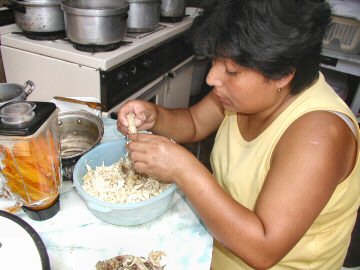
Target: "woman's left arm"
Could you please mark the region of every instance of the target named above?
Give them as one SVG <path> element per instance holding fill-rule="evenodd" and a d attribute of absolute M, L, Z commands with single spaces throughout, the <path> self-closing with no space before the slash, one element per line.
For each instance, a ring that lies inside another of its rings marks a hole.
<path fill-rule="evenodd" d="M 279 141 L 274 151 L 270 169 L 254 210 L 254 214 L 261 223 L 262 234 L 255 230 L 253 237 L 250 232 L 248 241 L 252 243 L 252 251 L 258 254 L 264 254 L 264 265 L 272 265 L 283 258 L 303 236 L 318 216 L 329 200 L 337 186 L 349 175 L 354 167 L 358 150 L 355 136 L 347 124 L 338 116 L 330 112 L 319 111 L 309 113 L 303 116 L 290 126 Z M 242 252 L 236 243 L 229 243 L 232 250 L 241 254 Z M 255 252 L 260 247 L 261 252 Z"/>

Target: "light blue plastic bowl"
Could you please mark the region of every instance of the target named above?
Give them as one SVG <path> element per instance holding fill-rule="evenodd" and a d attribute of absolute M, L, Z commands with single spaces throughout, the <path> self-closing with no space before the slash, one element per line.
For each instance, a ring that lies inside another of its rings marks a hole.
<path fill-rule="evenodd" d="M 176 184 L 171 184 L 170 187 L 158 195 L 142 202 L 128 203 L 123 204 L 119 203 L 111 203 L 100 200 L 88 194 L 82 187 L 83 181 L 83 177 L 87 171 L 86 164 L 90 165 L 92 169 L 93 167 L 102 165 L 109 166 L 118 161 L 123 156 L 126 154 L 126 142 L 125 138 L 120 140 L 106 142 L 97 146 L 87 153 L 82 156 L 76 164 L 73 173 L 73 180 L 76 190 L 80 196 L 85 202 L 89 210 L 98 218 L 108 223 L 116 225 L 129 226 L 142 224 L 150 221 L 160 216 L 168 209 L 174 195 L 176 188 Z"/>

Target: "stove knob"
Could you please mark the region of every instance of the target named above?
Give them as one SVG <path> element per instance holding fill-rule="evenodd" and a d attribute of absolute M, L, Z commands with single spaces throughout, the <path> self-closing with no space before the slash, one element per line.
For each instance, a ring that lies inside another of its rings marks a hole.
<path fill-rule="evenodd" d="M 122 84 L 128 85 L 129 83 L 129 76 L 126 72 L 120 71 L 117 76 L 117 80 Z"/>
<path fill-rule="evenodd" d="M 141 64 L 142 67 L 146 70 L 150 70 L 152 66 L 153 63 L 152 62 L 150 59 L 144 59 Z"/>

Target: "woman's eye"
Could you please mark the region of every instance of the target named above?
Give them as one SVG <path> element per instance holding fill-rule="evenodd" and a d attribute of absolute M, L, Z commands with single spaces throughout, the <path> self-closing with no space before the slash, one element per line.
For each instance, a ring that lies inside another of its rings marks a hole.
<path fill-rule="evenodd" d="M 234 72 L 226 70 L 226 74 L 229 76 L 233 77 L 237 75 L 237 72 Z"/>

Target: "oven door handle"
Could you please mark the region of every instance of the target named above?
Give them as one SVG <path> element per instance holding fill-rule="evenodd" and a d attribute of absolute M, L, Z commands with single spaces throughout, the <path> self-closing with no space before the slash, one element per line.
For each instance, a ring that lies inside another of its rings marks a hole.
<path fill-rule="evenodd" d="M 164 76 L 163 79 L 147 90 L 136 98 L 136 99 L 143 100 L 149 100 L 158 92 L 162 90 L 160 89 L 159 89 L 162 85 L 168 81 L 169 81 L 169 77 L 168 76 Z"/>

